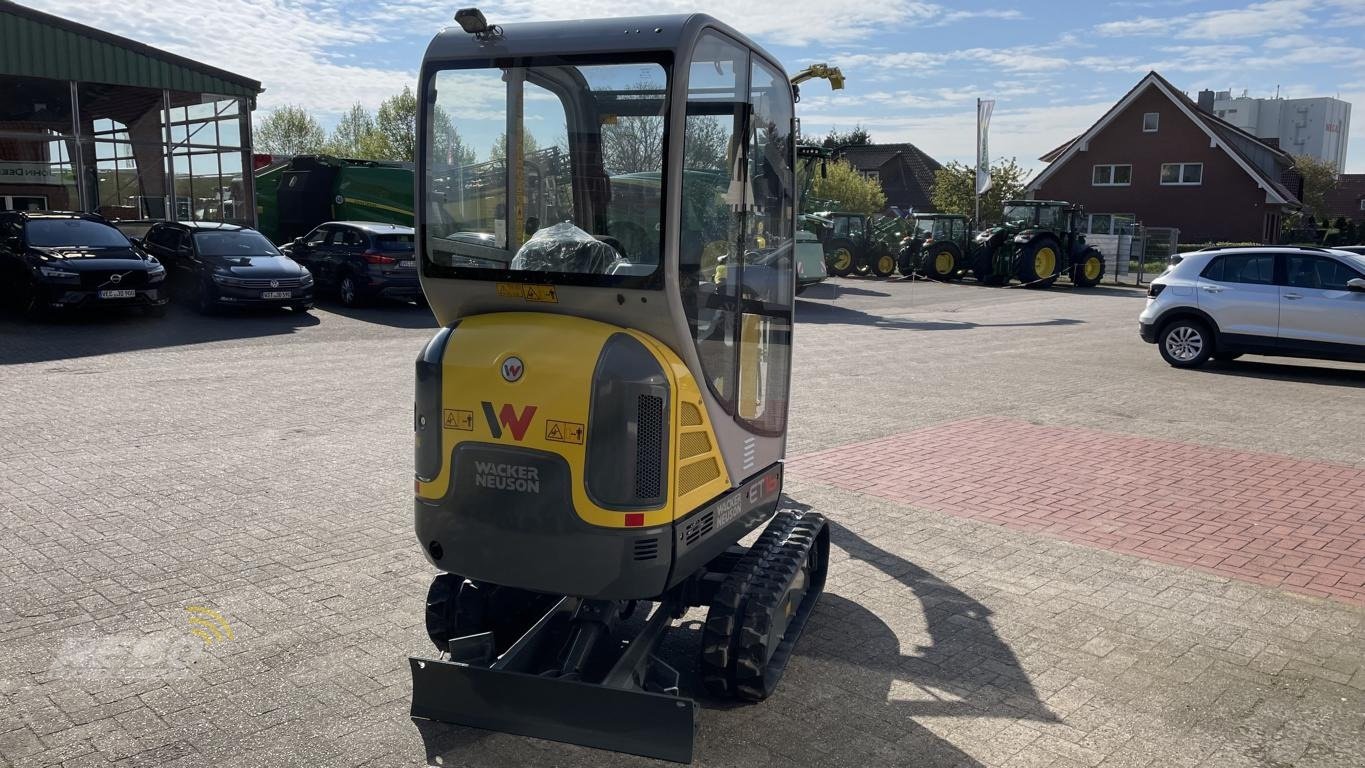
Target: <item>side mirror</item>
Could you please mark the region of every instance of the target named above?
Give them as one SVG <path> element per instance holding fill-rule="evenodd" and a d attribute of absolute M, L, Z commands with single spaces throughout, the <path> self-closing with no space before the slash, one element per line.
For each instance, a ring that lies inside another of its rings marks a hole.
<path fill-rule="evenodd" d="M 1359 278 L 1354 278 L 1347 281 L 1347 290 L 1352 292 L 1365 293 L 1365 279 Z"/>
<path fill-rule="evenodd" d="M 292 240 L 292 245 L 296 247 L 302 247 L 304 244 L 304 237 L 297 237 Z"/>
<path fill-rule="evenodd" d="M 138 248 L 145 248 L 145 243 L 142 237 L 133 236 L 128 238 L 132 245 Z"/>

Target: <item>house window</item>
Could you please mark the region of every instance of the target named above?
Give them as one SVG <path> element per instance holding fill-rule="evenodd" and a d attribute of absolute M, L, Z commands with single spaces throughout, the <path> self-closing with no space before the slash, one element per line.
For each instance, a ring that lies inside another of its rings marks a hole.
<path fill-rule="evenodd" d="M 1202 185 L 1202 177 L 1203 163 L 1166 163 L 1161 166 L 1160 185 Z"/>
<path fill-rule="evenodd" d="M 1092 186 L 1127 186 L 1131 184 L 1131 165 L 1125 164 L 1121 165 L 1097 165 L 1093 166 L 1092 181 Z"/>
<path fill-rule="evenodd" d="M 1159 125 L 1159 112 L 1149 112 L 1143 114 L 1143 132 L 1157 132 Z"/>
<path fill-rule="evenodd" d="M 1087 234 L 1102 235 L 1108 235 L 1131 234 L 1131 228 L 1136 218 L 1133 214 L 1113 213 L 1095 213 L 1087 215 L 1086 230 Z"/>
<path fill-rule="evenodd" d="M 870 171 L 863 171 L 862 174 L 866 179 L 870 181 L 880 183 L 879 175 L 879 171 L 872 170 Z"/>

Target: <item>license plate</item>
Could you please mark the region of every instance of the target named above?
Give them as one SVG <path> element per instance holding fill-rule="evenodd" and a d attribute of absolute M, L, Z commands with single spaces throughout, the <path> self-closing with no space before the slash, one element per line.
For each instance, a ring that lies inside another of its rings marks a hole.
<path fill-rule="evenodd" d="M 415 269 L 415 260 L 410 260 L 408 261 L 399 261 L 396 266 L 397 269 Z"/>
<path fill-rule="evenodd" d="M 261 299 L 287 299 L 292 297 L 292 291 L 266 291 L 261 294 Z"/>
<path fill-rule="evenodd" d="M 101 299 L 122 299 L 135 297 L 136 293 L 135 289 L 114 289 L 112 290 L 102 290 L 98 292 Z"/>

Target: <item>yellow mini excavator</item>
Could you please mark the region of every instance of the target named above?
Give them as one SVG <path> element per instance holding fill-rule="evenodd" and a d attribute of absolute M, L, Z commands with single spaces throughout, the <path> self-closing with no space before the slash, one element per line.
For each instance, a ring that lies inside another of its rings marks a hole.
<path fill-rule="evenodd" d="M 416 360 L 415 525 L 420 545 L 438 571 L 427 596 L 426 627 L 441 655 L 412 659 L 413 716 L 686 762 L 691 760 L 697 708 L 689 693 L 699 688 L 659 657 L 660 640 L 689 609 L 706 607 L 697 677 L 712 696 L 758 701 L 773 692 L 824 585 L 830 540 L 821 515 L 780 509 L 791 368 L 797 187 L 794 88 L 775 59 L 734 30 L 705 14 L 492 25 L 475 9 L 463 9 L 426 51 L 420 77 L 416 226 L 422 287 L 441 327 Z M 762 527 L 751 547 L 738 542 Z"/>

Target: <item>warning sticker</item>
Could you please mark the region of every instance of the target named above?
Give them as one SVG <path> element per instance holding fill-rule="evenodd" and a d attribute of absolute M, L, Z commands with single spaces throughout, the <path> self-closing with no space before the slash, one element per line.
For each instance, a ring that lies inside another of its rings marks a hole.
<path fill-rule="evenodd" d="M 446 429 L 452 429 L 466 431 L 473 431 L 473 419 L 474 415 L 472 411 L 445 409 L 443 417 L 443 427 Z"/>
<path fill-rule="evenodd" d="M 555 287 L 551 285 L 527 285 L 525 288 L 525 300 L 530 301 L 548 303 L 557 303 L 557 298 Z"/>
<path fill-rule="evenodd" d="M 550 420 L 546 419 L 545 440 L 582 445 L 584 441 L 585 428 L 583 424 L 564 421 Z"/>
<path fill-rule="evenodd" d="M 531 285 L 515 283 L 497 283 L 496 288 L 498 296 L 506 298 L 519 298 L 529 301 L 545 303 L 558 303 L 556 288 L 552 285 Z"/>

